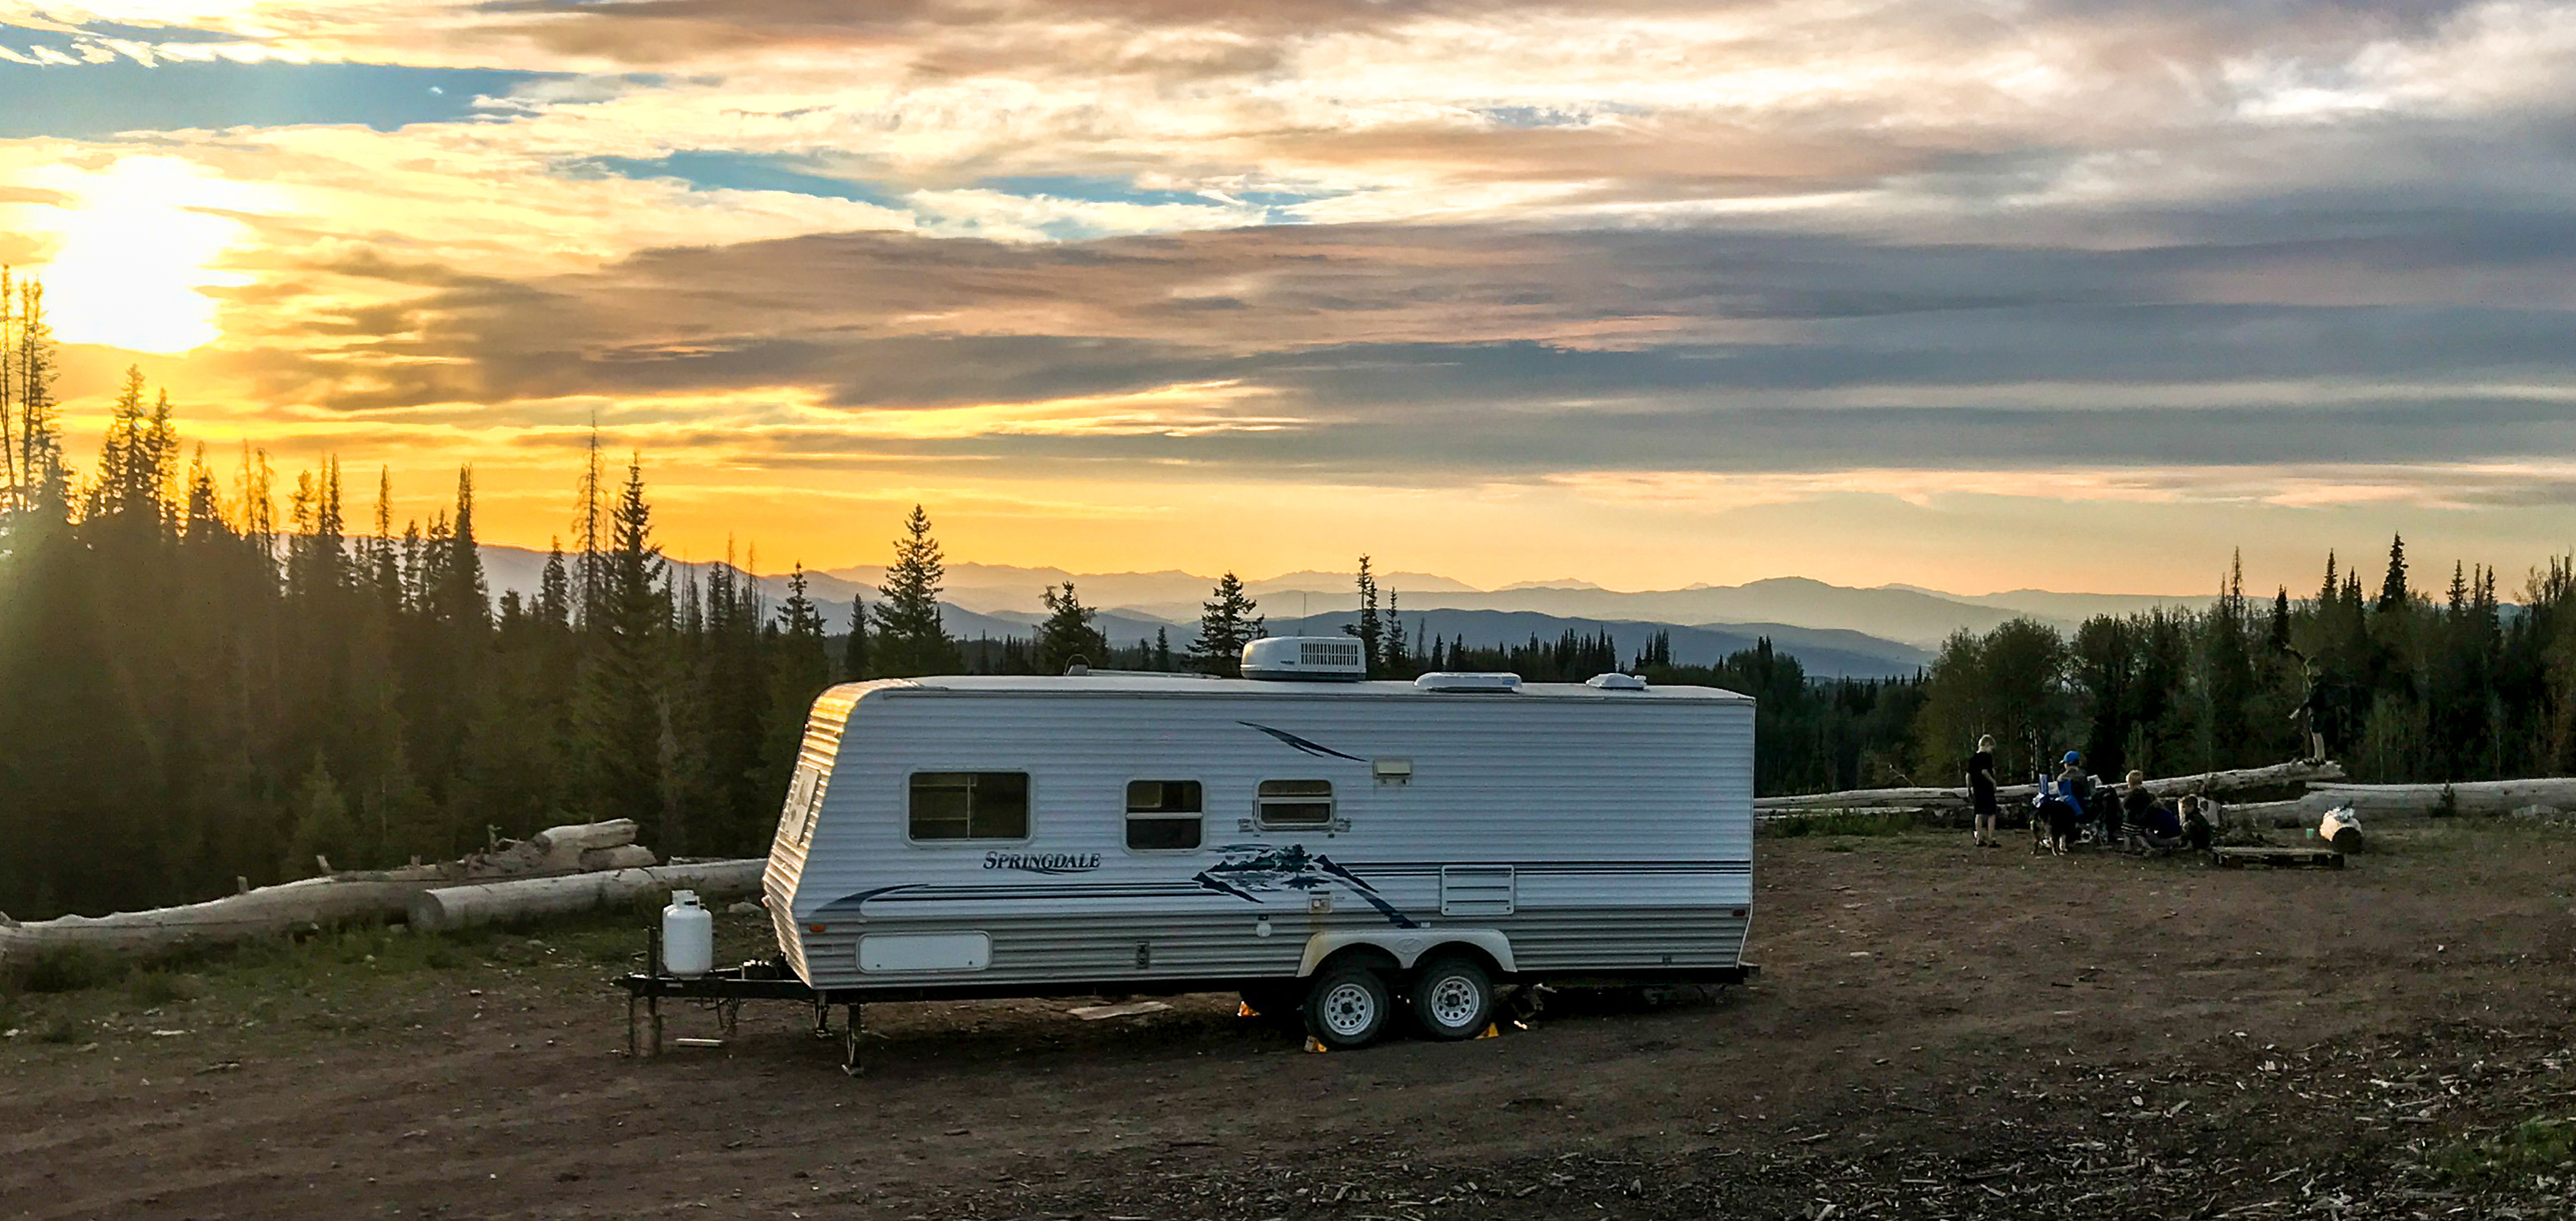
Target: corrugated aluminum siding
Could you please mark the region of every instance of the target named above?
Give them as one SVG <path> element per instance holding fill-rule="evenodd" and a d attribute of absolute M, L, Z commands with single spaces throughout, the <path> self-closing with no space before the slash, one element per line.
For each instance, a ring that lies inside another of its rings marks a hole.
<path fill-rule="evenodd" d="M 805 866 L 810 845 L 809 827 L 820 818 L 820 802 L 828 798 L 829 788 L 843 745 L 847 721 L 860 696 L 882 684 L 845 684 L 829 689 L 815 700 L 799 749 L 796 772 L 799 779 L 792 780 L 763 877 L 766 902 L 781 948 L 801 976 L 805 971 L 802 943 L 792 917 L 792 899 Z M 812 784 L 822 786 L 820 793 L 801 787 L 810 773 Z"/>
<path fill-rule="evenodd" d="M 818 705 L 807 758 L 837 742 L 837 763 L 804 851 L 781 839 L 769 869 L 771 904 L 799 973 L 818 988 L 1294 975 L 1311 932 L 1340 928 L 1386 930 L 1409 921 L 1433 939 L 1442 925 L 1504 930 L 1524 972 L 1733 966 L 1739 959 L 1751 897 L 1752 703 L 1739 697 L 1570 698 L 1323 691 L 1294 684 L 1170 684 L 1171 690 L 1084 692 L 1069 678 L 1064 689 L 946 691 L 897 683 L 838 688 Z M 1008 771 L 1030 774 L 1031 832 L 1025 841 L 912 843 L 905 834 L 909 776 L 916 771 Z M 1205 843 L 1195 852 L 1133 852 L 1123 847 L 1124 789 L 1130 779 L 1199 780 L 1204 787 Z M 975 930 L 994 938 L 990 967 L 973 973 L 860 974 L 856 940 L 868 932 Z M 1330 779 L 1345 831 L 1266 831 L 1253 824 L 1256 785 L 1270 779 Z M 1515 909 L 1509 916 L 1442 918 L 1439 870 L 1456 864 L 1512 867 Z M 1303 889 L 1218 872 L 1230 850 L 1306 853 Z M 1410 759 L 1410 783 L 1378 783 L 1371 772 L 1374 758 Z M 1042 872 L 1009 867 L 1005 855 L 1069 858 L 1074 867 Z"/>

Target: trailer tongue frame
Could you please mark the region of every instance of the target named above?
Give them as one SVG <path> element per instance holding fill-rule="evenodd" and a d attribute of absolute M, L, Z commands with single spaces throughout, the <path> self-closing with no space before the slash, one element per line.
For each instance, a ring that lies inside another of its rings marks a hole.
<path fill-rule="evenodd" d="M 798 977 L 783 956 L 750 961 L 697 976 L 681 977 L 663 971 L 658 932 L 651 939 L 648 970 L 620 975 L 612 983 L 627 994 L 627 1055 L 644 1059 L 659 1057 L 666 1041 L 662 1001 L 696 1002 L 714 1010 L 721 1037 L 713 1040 L 678 1038 L 682 1046 L 720 1046 L 737 1035 L 740 1009 L 746 1001 L 796 1002 L 811 1006 L 815 1039 L 835 1037 L 829 1010 L 837 1004 L 845 1010 L 839 1034 L 843 1046 L 842 1071 L 853 1078 L 861 1074 L 860 1044 L 864 1004 L 1097 996 L 1097 985 L 1033 989 L 1025 985 L 906 987 L 819 991 Z M 1747 961 L 1731 967 L 1627 975 L 1606 979 L 1566 978 L 1543 981 L 1553 987 L 1653 986 L 1658 984 L 1724 986 L 1750 984 L 1761 968 Z M 1146 992 L 1156 995 L 1236 992 L 1243 980 L 1157 980 Z M 1516 990 L 1531 1003 L 1526 1013 L 1535 1015 L 1535 996 L 1525 984 Z"/>
<path fill-rule="evenodd" d="M 659 928 L 648 934 L 648 970 L 623 975 L 612 982 L 627 994 L 626 1052 L 630 1057 L 657 1058 L 664 1048 L 663 1000 L 694 1001 L 714 1008 L 721 1036 L 717 1046 L 737 1036 L 742 1003 L 753 1000 L 802 1002 L 812 1007 L 816 1038 L 831 1038 L 829 1011 L 834 995 L 816 990 L 799 978 L 783 956 L 750 961 L 697 976 L 677 976 L 664 970 Z M 853 1077 L 859 1074 L 860 999 L 853 996 L 840 1001 L 847 1006 L 842 1070 Z"/>

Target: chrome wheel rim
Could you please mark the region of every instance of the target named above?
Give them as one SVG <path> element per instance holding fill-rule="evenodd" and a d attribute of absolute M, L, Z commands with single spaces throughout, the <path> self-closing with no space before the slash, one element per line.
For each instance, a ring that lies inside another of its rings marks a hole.
<path fill-rule="evenodd" d="M 1461 1028 L 1474 1021 L 1482 1007 L 1481 989 L 1470 979 L 1462 975 L 1448 975 L 1434 982 L 1426 997 L 1431 1015 L 1436 1022 L 1446 1028 Z"/>
<path fill-rule="evenodd" d="M 1321 1008 L 1323 1023 L 1327 1030 L 1339 1037 L 1350 1038 L 1364 1034 L 1376 1024 L 1378 1004 L 1375 996 L 1369 988 L 1357 982 L 1343 982 L 1332 987 L 1325 994 Z"/>

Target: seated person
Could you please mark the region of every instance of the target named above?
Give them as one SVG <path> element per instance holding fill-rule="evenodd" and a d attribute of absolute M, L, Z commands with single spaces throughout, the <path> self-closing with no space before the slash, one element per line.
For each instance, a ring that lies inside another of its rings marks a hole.
<path fill-rule="evenodd" d="M 2186 812 L 2182 819 L 2183 835 L 2194 851 L 2207 851 L 2215 842 L 2215 803 L 2204 796 L 2185 799 Z"/>
<path fill-rule="evenodd" d="M 2082 770 L 2082 755 L 2076 751 L 2068 751 L 2062 758 L 2060 771 L 2057 778 L 2061 794 L 2081 810 L 2093 795 L 2093 781 L 2091 776 Z"/>
<path fill-rule="evenodd" d="M 2035 851 L 2048 851 L 2064 856 L 2071 848 L 2076 838 L 2082 815 L 2076 798 L 2069 794 L 2064 785 L 2043 780 L 2034 802 L 2032 821 Z"/>
<path fill-rule="evenodd" d="M 2149 849 L 2161 852 L 2170 852 L 2182 847 L 2189 837 L 2184 819 L 2173 806 L 2149 799 L 2144 817 L 2139 825 Z M 2195 809 L 2194 818 L 2199 817 Z"/>

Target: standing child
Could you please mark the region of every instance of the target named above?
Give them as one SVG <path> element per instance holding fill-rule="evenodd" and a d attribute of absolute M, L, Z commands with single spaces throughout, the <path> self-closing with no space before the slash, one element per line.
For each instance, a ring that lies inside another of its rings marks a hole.
<path fill-rule="evenodd" d="M 1976 749 L 1968 763 L 1967 780 L 1972 800 L 1974 844 L 1981 847 L 1998 847 L 1997 828 L 1999 820 L 1998 787 L 1994 772 L 1994 739 L 1990 734 L 1979 738 Z"/>
<path fill-rule="evenodd" d="M 2123 826 L 2144 830 L 2150 813 L 2157 804 L 2154 795 L 2146 788 L 2144 772 L 2132 769 L 2127 775 L 2119 804 L 2115 809 L 2113 825 L 2108 828 L 2110 842 L 2116 846 L 2124 844 Z"/>

